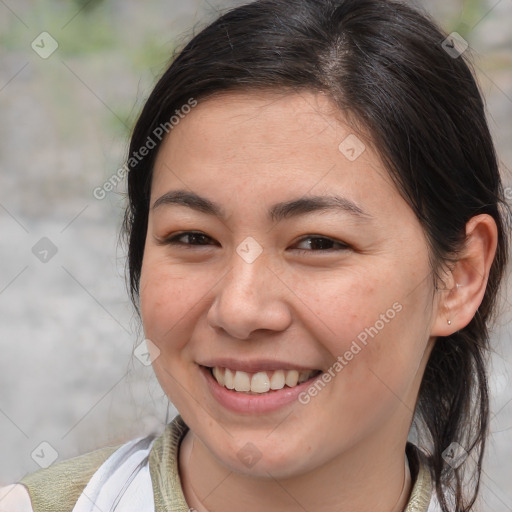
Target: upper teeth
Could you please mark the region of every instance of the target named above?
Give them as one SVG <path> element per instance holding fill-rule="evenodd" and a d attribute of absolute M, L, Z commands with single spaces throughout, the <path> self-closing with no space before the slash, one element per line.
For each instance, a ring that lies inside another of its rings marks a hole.
<path fill-rule="evenodd" d="M 315 370 L 302 371 L 294 370 L 278 370 L 271 372 L 262 371 L 252 374 L 237 370 L 231 370 L 227 368 L 215 367 L 212 370 L 212 374 L 219 384 L 229 389 L 241 392 L 266 393 L 270 390 L 277 390 L 282 389 L 285 385 L 293 387 L 307 380 L 318 372 Z"/>

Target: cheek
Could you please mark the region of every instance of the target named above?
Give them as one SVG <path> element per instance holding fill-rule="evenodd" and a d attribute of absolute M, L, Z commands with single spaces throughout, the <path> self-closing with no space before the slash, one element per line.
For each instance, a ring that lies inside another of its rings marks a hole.
<path fill-rule="evenodd" d="M 298 297 L 302 299 L 310 312 L 311 326 L 315 331 L 317 336 L 325 345 L 329 345 L 331 353 L 338 355 L 349 349 L 352 340 L 359 339 L 363 342 L 368 335 L 367 330 L 376 324 L 379 331 L 384 330 L 398 316 L 395 311 L 401 307 L 393 305 L 402 294 L 397 288 L 396 280 L 391 276 L 383 272 L 379 275 L 373 275 L 366 269 L 355 271 L 344 269 L 336 273 L 329 273 L 321 278 L 314 276 L 309 280 L 295 276 L 292 282 L 297 283 L 294 288 Z M 388 321 L 383 325 L 382 314 Z M 389 286 L 392 281 L 395 286 Z"/>
<path fill-rule="evenodd" d="M 333 357 L 329 372 L 333 376 L 323 391 L 309 390 L 309 415 L 317 419 L 319 424 L 336 422 L 336 435 L 332 440 L 333 445 L 341 443 L 340 439 L 362 438 L 388 422 L 396 414 L 407 418 L 415 406 L 415 396 L 412 392 L 428 337 L 425 333 L 425 316 L 428 294 L 422 286 L 411 292 L 413 287 L 410 278 L 387 274 L 359 276 L 354 274 L 338 283 L 338 289 L 328 294 L 317 292 L 312 298 L 315 304 L 315 310 L 323 321 L 330 329 L 321 329 L 328 334 L 319 340 Z"/>
<path fill-rule="evenodd" d="M 191 321 L 194 317 L 194 309 L 198 304 L 204 292 L 204 283 L 192 272 L 180 269 L 165 262 L 163 258 L 155 257 L 150 254 L 145 256 L 141 272 L 140 291 L 140 304 L 142 320 L 146 337 L 150 339 L 162 349 L 165 340 L 181 340 Z M 165 346 L 166 351 L 172 347 Z"/>
<path fill-rule="evenodd" d="M 152 364 L 156 376 L 162 388 L 173 404 L 183 413 L 190 409 L 190 393 L 193 388 L 190 378 L 190 365 L 193 359 L 188 356 L 188 342 L 197 323 L 201 305 L 201 300 L 207 290 L 205 282 L 193 272 L 171 264 L 163 257 L 148 250 L 145 254 L 141 271 L 140 290 L 140 308 L 145 337 L 158 347 L 159 352 Z M 183 395 L 183 386 L 190 391 Z"/>
<path fill-rule="evenodd" d="M 344 376 L 335 380 L 347 390 L 357 388 L 359 393 L 372 387 L 385 394 L 387 385 L 393 391 L 405 390 L 412 380 L 423 355 L 428 338 L 428 319 L 426 314 L 429 308 L 428 291 L 425 286 L 415 284 L 415 270 L 398 266 L 390 269 L 383 268 L 358 272 L 345 272 L 336 279 L 331 277 L 315 281 L 314 286 L 308 286 L 307 282 L 298 280 L 297 295 L 307 298 L 306 303 L 312 313 L 310 328 L 332 358 L 332 373 Z M 355 396 L 353 392 L 344 396 Z"/>

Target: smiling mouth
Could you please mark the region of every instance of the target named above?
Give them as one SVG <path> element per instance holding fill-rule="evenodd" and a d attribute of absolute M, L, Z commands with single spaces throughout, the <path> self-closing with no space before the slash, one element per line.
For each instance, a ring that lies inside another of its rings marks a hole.
<path fill-rule="evenodd" d="M 261 394 L 273 391 L 277 391 L 287 387 L 292 388 L 317 376 L 321 373 L 321 370 L 309 370 L 305 371 L 293 370 L 285 370 L 263 371 L 252 373 L 227 368 L 215 367 L 207 367 L 207 369 L 219 385 L 234 391 L 249 394 Z"/>

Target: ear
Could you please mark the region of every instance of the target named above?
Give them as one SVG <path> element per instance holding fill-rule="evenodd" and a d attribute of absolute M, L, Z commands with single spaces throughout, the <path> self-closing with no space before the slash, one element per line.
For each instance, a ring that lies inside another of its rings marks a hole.
<path fill-rule="evenodd" d="M 439 291 L 437 312 L 432 327 L 431 336 L 447 336 L 467 326 L 474 316 L 484 297 L 490 269 L 496 252 L 498 234 L 496 223 L 490 215 L 482 214 L 471 218 L 466 225 L 466 242 L 458 260 L 447 274 L 444 280 L 447 287 Z"/>

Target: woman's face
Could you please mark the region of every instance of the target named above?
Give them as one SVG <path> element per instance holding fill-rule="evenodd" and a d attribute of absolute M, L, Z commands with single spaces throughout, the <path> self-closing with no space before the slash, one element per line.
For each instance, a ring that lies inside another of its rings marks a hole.
<path fill-rule="evenodd" d="M 307 472 L 361 447 L 375 451 L 391 438 L 406 438 L 423 372 L 433 340 L 431 330 L 437 313 L 426 241 L 417 217 L 400 196 L 368 140 L 356 135 L 323 94 L 227 93 L 200 103 L 176 125 L 161 147 L 155 166 L 140 287 L 141 312 L 146 337 L 159 349 L 153 364 L 159 383 L 191 429 L 216 460 L 233 471 L 285 477 Z"/>

